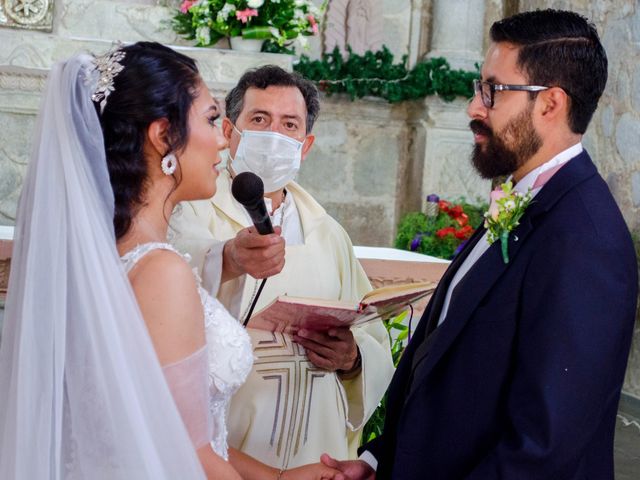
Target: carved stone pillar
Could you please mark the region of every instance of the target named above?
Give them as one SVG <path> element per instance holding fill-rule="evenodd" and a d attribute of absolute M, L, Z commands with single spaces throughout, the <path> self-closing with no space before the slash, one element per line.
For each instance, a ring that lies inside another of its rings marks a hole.
<path fill-rule="evenodd" d="M 336 45 L 344 56 L 347 51 L 347 46 L 350 46 L 353 52 L 361 55 L 368 51 L 377 51 L 383 46 L 384 30 L 381 2 L 366 0 L 332 0 L 329 4 L 325 20 L 324 39 L 324 52 L 332 52 Z"/>
<path fill-rule="evenodd" d="M 433 0 L 433 27 L 431 41 L 431 50 L 428 54 L 428 58 L 437 57 L 444 57 L 453 68 L 459 68 L 467 70 L 475 70 L 475 63 L 480 63 L 482 59 L 485 4 L 485 0 Z"/>

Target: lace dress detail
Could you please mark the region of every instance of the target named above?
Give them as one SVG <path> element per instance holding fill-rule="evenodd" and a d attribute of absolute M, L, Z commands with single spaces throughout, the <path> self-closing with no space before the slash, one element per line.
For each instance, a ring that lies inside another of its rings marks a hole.
<path fill-rule="evenodd" d="M 231 397 L 245 381 L 253 366 L 253 354 L 249 335 L 236 319 L 231 316 L 220 302 L 207 293 L 201 286 L 201 279 L 194 268 L 199 294 L 203 306 L 209 368 L 209 408 L 212 424 L 211 444 L 215 452 L 226 460 L 228 459 L 227 430 L 226 420 Z M 190 256 L 181 254 L 171 244 L 161 243 L 147 243 L 136 247 L 121 257 L 125 269 L 128 273 L 142 257 L 151 251 L 158 249 L 170 250 L 188 261 Z"/>

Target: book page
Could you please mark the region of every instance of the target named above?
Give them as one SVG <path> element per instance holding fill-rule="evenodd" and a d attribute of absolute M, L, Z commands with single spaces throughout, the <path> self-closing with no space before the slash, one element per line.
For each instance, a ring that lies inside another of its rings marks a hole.
<path fill-rule="evenodd" d="M 389 304 L 393 304 L 409 300 L 411 301 L 420 298 L 433 291 L 437 285 L 437 282 L 418 282 L 413 283 L 385 286 L 371 291 L 364 296 L 361 302 L 362 305 L 369 305 L 377 307 L 382 307 Z"/>

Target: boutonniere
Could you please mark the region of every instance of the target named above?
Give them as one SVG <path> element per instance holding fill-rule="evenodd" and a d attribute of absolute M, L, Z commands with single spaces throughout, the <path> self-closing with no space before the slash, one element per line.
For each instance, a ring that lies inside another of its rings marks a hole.
<path fill-rule="evenodd" d="M 501 248 L 503 260 L 505 264 L 509 263 L 508 250 L 508 241 L 509 233 L 519 225 L 519 221 L 532 199 L 531 190 L 524 194 L 522 193 L 513 191 L 513 183 L 510 181 L 503 184 L 498 188 L 491 192 L 491 203 L 488 212 L 484 213 L 485 220 L 484 225 L 488 232 L 487 237 L 488 242 L 492 244 L 499 239 L 501 243 Z"/>

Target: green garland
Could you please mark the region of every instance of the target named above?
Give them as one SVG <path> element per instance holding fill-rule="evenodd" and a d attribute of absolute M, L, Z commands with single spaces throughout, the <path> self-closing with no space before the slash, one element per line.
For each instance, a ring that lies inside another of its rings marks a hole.
<path fill-rule="evenodd" d="M 407 55 L 403 56 L 402 63 L 394 63 L 393 54 L 383 45 L 382 50 L 375 52 L 368 51 L 363 55 L 353 54 L 349 48 L 349 57 L 345 60 L 337 47 L 330 53 L 323 54 L 321 60 L 312 60 L 305 55 L 301 56 L 300 61 L 294 66 L 294 70 L 317 84 L 320 90 L 330 95 L 336 93 L 347 93 L 352 99 L 370 96 L 383 98 L 392 103 L 423 98 L 429 95 L 437 95 L 446 101 L 451 101 L 458 96 L 470 98 L 474 95 L 472 83 L 473 79 L 479 78 L 479 71 L 452 70 L 445 58 L 433 58 L 417 63 L 411 70 L 407 70 Z"/>

